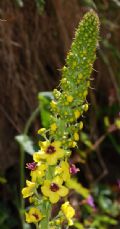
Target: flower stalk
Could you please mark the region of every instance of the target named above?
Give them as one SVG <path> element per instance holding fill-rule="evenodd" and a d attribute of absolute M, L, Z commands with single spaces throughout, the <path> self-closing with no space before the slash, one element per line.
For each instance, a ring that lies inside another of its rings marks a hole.
<path fill-rule="evenodd" d="M 72 181 L 71 176 L 75 175 L 79 170 L 74 164 L 70 165 L 69 159 L 73 148 L 76 147 L 79 140 L 79 133 L 83 127 L 82 116 L 88 109 L 89 105 L 86 99 L 90 83 L 90 77 L 96 56 L 95 53 L 99 36 L 99 21 L 98 17 L 94 11 L 89 11 L 83 18 L 78 27 L 75 34 L 75 38 L 66 59 L 66 64 L 62 70 L 62 78 L 60 82 L 59 88 L 54 90 L 53 93 L 55 99 L 51 101 L 51 109 L 52 113 L 49 131 L 43 128 L 37 132 L 45 139 L 39 142 L 39 150 L 33 154 L 33 163 L 27 163 L 27 167 L 30 171 L 31 181 L 26 182 L 27 186 L 22 189 L 23 198 L 29 198 L 29 201 L 32 206 L 26 214 L 26 221 L 29 223 L 35 223 L 36 227 L 42 228 L 55 228 L 53 229 L 62 228 L 63 223 L 68 228 L 75 223 L 74 222 L 75 210 L 67 200 L 61 206 L 57 217 L 51 219 L 51 213 L 52 205 L 57 203 L 61 198 L 66 199 L 70 188 L 71 187 L 77 190 L 76 187 L 81 188 L 82 192 L 86 192 L 82 195 L 88 198 L 89 192 L 75 181 Z"/>

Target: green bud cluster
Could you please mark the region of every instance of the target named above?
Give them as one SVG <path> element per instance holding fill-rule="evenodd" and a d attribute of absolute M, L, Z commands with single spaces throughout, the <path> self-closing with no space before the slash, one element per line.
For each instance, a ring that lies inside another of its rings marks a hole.
<path fill-rule="evenodd" d="M 63 145 L 67 147 L 72 147 L 76 146 L 79 137 L 78 133 L 81 128 L 82 130 L 83 124 L 81 120 L 80 120 L 84 112 L 88 111 L 88 104 L 86 98 L 90 84 L 90 77 L 95 59 L 97 58 L 95 53 L 99 36 L 99 21 L 98 17 L 94 11 L 90 11 L 85 15 L 79 25 L 77 30 L 75 34 L 75 38 L 72 44 L 71 49 L 66 59 L 66 64 L 62 70 L 62 78 L 60 84 L 59 90 L 55 89 L 53 92 L 56 101 L 52 101 L 51 104 L 52 113 L 53 113 L 51 120 L 51 126 L 50 135 L 56 140 L 62 141 Z"/>

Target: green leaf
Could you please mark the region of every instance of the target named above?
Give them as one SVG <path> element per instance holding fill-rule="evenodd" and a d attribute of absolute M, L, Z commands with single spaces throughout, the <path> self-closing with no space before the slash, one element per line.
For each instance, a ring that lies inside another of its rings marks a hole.
<path fill-rule="evenodd" d="M 68 188 L 73 189 L 78 193 L 85 198 L 87 198 L 89 195 L 90 194 L 88 189 L 82 186 L 82 184 L 78 183 L 79 182 L 75 179 L 71 179 L 67 181 L 66 184 Z"/>
<path fill-rule="evenodd" d="M 40 114 L 41 118 L 42 126 L 46 128 L 49 128 L 50 124 L 51 115 L 50 108 L 50 103 L 53 98 L 53 96 L 51 92 L 41 92 L 38 94 L 38 98 L 40 105 Z"/>
<path fill-rule="evenodd" d="M 78 222 L 74 222 L 74 224 L 75 228 L 80 229 L 84 229 L 84 225 Z"/>
<path fill-rule="evenodd" d="M 100 206 L 106 213 L 110 213 L 111 211 L 112 204 L 112 200 L 109 198 L 105 197 L 101 195 L 99 198 L 99 202 Z"/>
<path fill-rule="evenodd" d="M 81 132 L 80 138 L 83 143 L 88 147 L 91 149 L 93 148 L 93 145 L 89 138 L 89 137 L 85 132 Z"/>
<path fill-rule="evenodd" d="M 54 99 L 52 92 L 46 91 L 42 92 L 39 92 L 38 95 L 38 99 L 41 99 L 41 95 L 43 97 L 45 97 L 51 100 Z"/>
<path fill-rule="evenodd" d="M 34 151 L 33 141 L 31 140 L 29 136 L 25 135 L 19 135 L 15 137 L 16 141 L 18 142 L 20 146 L 23 146 L 21 147 L 25 150 L 24 151 L 31 155 L 33 155 Z"/>

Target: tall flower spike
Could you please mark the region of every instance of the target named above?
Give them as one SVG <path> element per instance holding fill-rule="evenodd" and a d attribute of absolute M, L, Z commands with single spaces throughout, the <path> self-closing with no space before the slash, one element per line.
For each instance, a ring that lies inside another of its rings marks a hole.
<path fill-rule="evenodd" d="M 62 197 L 66 199 L 70 189 L 74 189 L 87 200 L 90 195 L 89 191 L 76 181 L 77 180 L 70 177 L 78 172 L 78 170 L 74 164 L 69 165 L 68 160 L 72 151 L 69 148 L 76 146 L 79 139 L 79 131 L 83 128 L 83 124 L 80 119 L 83 113 L 88 110 L 88 105 L 86 98 L 90 84 L 90 77 L 94 61 L 96 57 L 95 54 L 99 33 L 99 20 L 95 12 L 91 11 L 85 15 L 79 25 L 75 35 L 75 38 L 72 44 L 71 49 L 67 57 L 65 65 L 62 70 L 62 77 L 60 84 L 59 90 L 55 89 L 54 92 L 55 101 L 51 101 L 51 106 L 52 114 L 49 132 L 49 139 L 47 139 L 47 131 L 44 127 L 37 132 L 46 140 L 39 142 L 40 150 L 33 154 L 33 162 L 27 164 L 27 168 L 31 171 L 31 181 L 26 181 L 27 186 L 22 189 L 23 198 L 27 198 L 30 197 L 33 201 L 31 209 L 26 214 L 26 221 L 29 223 L 34 223 L 40 229 L 49 228 L 49 218 L 52 204 L 57 203 Z M 65 220 L 69 226 L 73 224 L 73 218 L 76 213 L 67 200 L 61 207 L 62 216 L 58 214 L 57 220 L 61 223 Z M 58 226 L 57 221 L 53 220 L 51 226 Z M 39 195 L 40 190 L 41 190 L 41 194 Z"/>
<path fill-rule="evenodd" d="M 99 21 L 98 17 L 95 12 L 91 10 L 91 11 L 86 14 L 83 18 L 79 25 L 75 35 L 75 38 L 72 44 L 71 49 L 68 55 L 66 60 L 66 64 L 62 70 L 62 78 L 60 83 L 60 87 L 59 91 L 55 89 L 54 92 L 55 101 L 52 101 L 51 106 L 52 111 L 53 115 L 51 121 L 51 127 L 55 126 L 55 132 L 53 127 L 51 130 L 51 136 L 56 140 L 62 140 L 64 146 L 69 147 L 73 147 L 77 145 L 77 141 L 79 140 L 78 133 L 81 128 L 81 122 L 79 123 L 79 119 L 84 112 L 88 110 L 88 104 L 86 100 L 86 97 L 88 93 L 88 89 L 90 85 L 90 76 L 92 71 L 92 67 L 96 57 L 95 53 L 99 36 Z"/>

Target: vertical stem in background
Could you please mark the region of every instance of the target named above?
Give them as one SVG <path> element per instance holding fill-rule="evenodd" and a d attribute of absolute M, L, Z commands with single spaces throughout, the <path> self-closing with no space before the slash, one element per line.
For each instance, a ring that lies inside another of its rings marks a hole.
<path fill-rule="evenodd" d="M 24 165 L 25 157 L 25 153 L 24 149 L 22 145 L 20 145 L 20 215 L 22 226 L 23 229 L 24 229 L 24 214 L 23 214 L 25 206 L 25 202 L 21 194 L 21 190 L 23 189 L 24 185 L 25 178 L 24 173 Z M 23 134 L 26 135 L 27 135 L 30 127 L 33 121 L 34 121 L 40 110 L 40 109 L 39 105 L 35 110 L 34 113 L 33 111 L 25 126 L 25 128 Z"/>
<path fill-rule="evenodd" d="M 24 186 L 24 157 L 25 157 L 24 153 L 25 153 L 23 148 L 21 144 L 20 146 L 20 215 L 22 226 L 23 229 L 24 229 L 24 220 L 23 213 L 25 205 L 25 203 L 21 193 L 21 191 Z"/>

